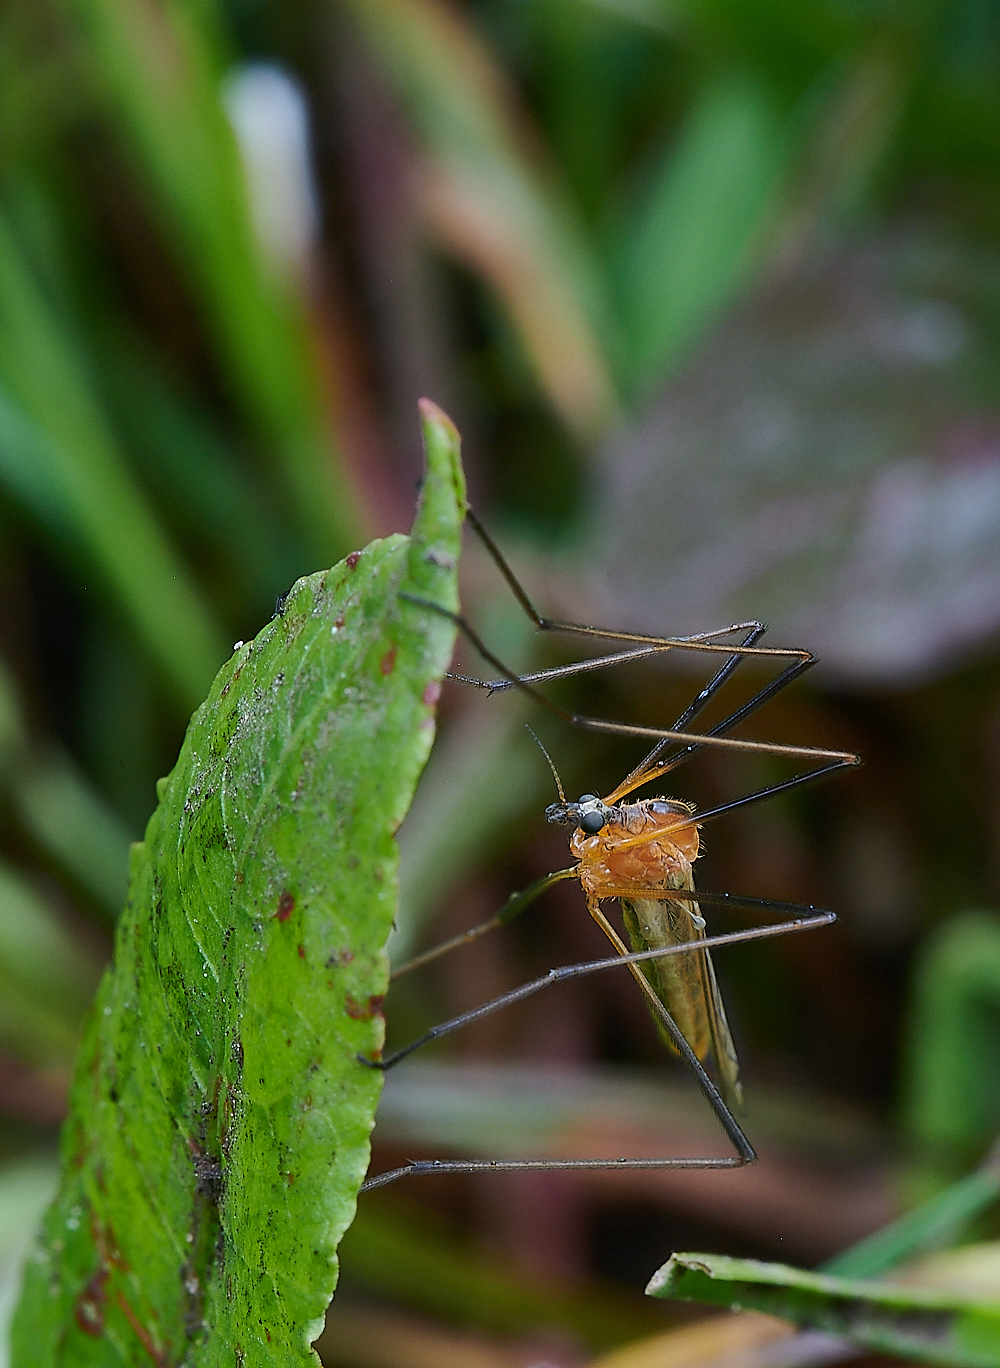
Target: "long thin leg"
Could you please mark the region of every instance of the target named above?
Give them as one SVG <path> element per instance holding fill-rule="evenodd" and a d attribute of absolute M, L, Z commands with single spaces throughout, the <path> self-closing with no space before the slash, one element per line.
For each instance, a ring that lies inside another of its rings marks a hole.
<path fill-rule="evenodd" d="M 466 516 L 527 616 L 540 631 L 559 631 L 613 641 L 629 641 L 661 650 L 677 648 L 714 653 L 728 653 L 735 650 L 742 654 L 766 658 L 788 658 L 811 659 L 811 654 L 803 649 L 758 647 L 754 645 L 737 647 L 718 644 L 713 638 L 738 630 L 757 628 L 763 629 L 763 624 L 755 622 L 740 623 L 721 630 L 679 638 L 660 637 L 647 634 L 625 632 L 547 618 L 539 614 L 494 540 L 472 510 L 468 507 Z M 509 679 L 508 671 L 501 669 L 503 675 Z"/>
<path fill-rule="evenodd" d="M 508 923 L 525 910 L 548 888 L 565 879 L 579 877 L 576 867 L 545 876 L 518 892 L 513 893 L 494 917 L 421 953 L 391 971 L 390 982 L 416 969 L 422 968 L 455 949 L 473 942 L 489 932 Z M 811 915 L 817 913 L 815 906 L 772 899 L 706 891 L 699 888 L 691 891 L 680 889 L 670 891 L 671 901 L 688 901 L 787 914 L 805 913 Z M 649 889 L 635 887 L 616 892 L 615 896 L 637 898 L 649 896 Z"/>
<path fill-rule="evenodd" d="M 390 975 L 391 983 L 416 969 L 422 968 L 455 949 L 472 943 L 484 935 L 510 922 L 528 908 L 550 887 L 563 880 L 579 877 L 578 868 L 574 867 L 544 876 L 521 890 L 512 894 L 497 914 L 488 920 L 421 953 L 393 969 Z M 679 889 L 670 891 L 671 901 L 690 901 L 788 914 L 804 913 L 813 914 L 818 911 L 814 906 L 778 900 L 727 893 L 708 892 L 700 889 L 690 891 Z M 637 887 L 627 889 L 614 895 L 636 898 L 649 896 L 649 890 Z"/>
<path fill-rule="evenodd" d="M 657 759 L 671 743 L 668 739 L 661 739 L 622 782 L 607 801 L 614 801 L 637 788 L 678 768 L 694 756 L 701 748 L 701 743 L 696 742 L 681 747 L 662 761 Z M 815 660 L 794 662 L 742 705 L 709 730 L 705 735 L 714 738 L 723 736 L 749 717 L 814 664 Z M 673 730 L 679 732 L 686 728 L 692 718 L 731 675 L 744 657 L 732 658 L 707 685 L 675 724 Z M 861 763 L 856 756 L 853 763 Z"/>
<path fill-rule="evenodd" d="M 578 868 L 574 867 L 546 875 L 535 881 L 523 890 L 513 893 L 494 917 L 412 958 L 393 970 L 389 981 L 394 981 L 415 969 L 422 967 L 454 949 L 473 942 L 480 937 L 512 920 L 534 902 L 550 887 L 563 880 L 578 877 Z"/>
<path fill-rule="evenodd" d="M 648 641 L 650 646 L 539 672 L 521 677 L 525 683 L 533 684 L 639 658 L 666 649 L 731 650 L 733 654 L 674 724 L 673 732 L 683 731 L 711 698 L 731 676 L 742 660 L 750 656 L 791 659 L 792 663 L 739 709 L 711 730 L 709 735 L 718 736 L 735 727 L 817 662 L 811 653 L 802 649 L 760 648 L 755 644 L 767 629 L 762 622 L 756 621 L 733 624 L 729 627 L 685 638 L 660 638 L 618 633 L 581 624 L 563 622 L 543 617 L 537 610 L 498 546 L 471 508 L 467 514 L 469 522 L 526 614 L 540 631 L 564 631 L 606 639 Z M 638 787 L 638 776 L 651 767 L 655 759 L 671 742 L 671 738 L 662 737 L 625 782 L 636 779 L 632 787 Z M 481 681 L 462 676 L 453 677 L 491 689 L 515 687 L 516 683 L 505 669 L 501 680 Z M 674 755 L 669 765 L 658 769 L 657 777 L 685 762 L 699 747 L 691 746 Z M 726 647 L 717 643 L 717 638 L 744 630 L 748 634 L 741 643 Z"/>
<path fill-rule="evenodd" d="M 452 672 L 447 677 L 459 682 L 480 687 L 491 693 L 510 688 L 547 682 L 647 657 L 656 653 L 664 647 L 648 647 L 602 656 L 515 677 L 487 680 Z M 709 730 L 708 736 L 721 736 L 743 722 L 814 665 L 816 657 L 808 656 L 796 659 L 741 706 Z M 660 739 L 626 778 L 616 793 L 622 795 L 675 769 L 692 757 L 700 748 L 697 743 L 684 746 L 663 762 L 655 764 L 657 758 L 673 741 L 665 736 Z M 672 733 L 682 732 L 729 679 L 747 656 L 737 652 L 723 665 L 673 724 Z M 706 636 L 719 636 L 749 627 L 749 631 L 743 642 L 732 645 L 733 652 L 740 651 L 758 639 L 765 629 L 763 624 L 737 624 Z M 679 638 L 670 645 L 681 645 Z"/>
<path fill-rule="evenodd" d="M 704 642 L 723 637 L 743 630 L 748 633 L 742 642 L 725 644 L 726 648 L 736 653 L 733 660 L 721 668 L 727 678 L 737 664 L 746 657 L 742 649 L 758 639 L 766 629 L 761 623 L 737 623 L 696 637 L 655 639 L 659 644 L 632 648 L 628 650 L 588 658 L 560 666 L 554 666 L 518 676 L 521 683 L 541 683 L 647 658 L 674 649 L 682 649 L 696 642 Z M 501 692 L 516 685 L 506 677 L 487 679 L 450 672 L 447 678 L 478 687 L 490 693 Z M 711 693 L 717 686 L 714 681 L 709 687 Z M 797 656 L 801 652 L 789 652 Z"/>
<path fill-rule="evenodd" d="M 760 689 L 747 701 L 710 729 L 708 735 L 720 736 L 731 730 L 752 715 L 816 663 L 815 656 L 793 662 L 771 681 Z M 693 718 L 722 686 L 746 657 L 737 654 L 731 658 L 699 694 L 674 725 L 676 731 L 685 730 Z M 695 744 L 682 749 L 666 760 L 655 765 L 658 776 L 675 769 L 696 753 L 700 746 Z M 645 776 L 653 769 L 658 757 L 670 743 L 665 740 L 656 744 L 628 778 Z"/>
<path fill-rule="evenodd" d="M 470 1173 L 486 1171 L 647 1169 L 740 1167 L 757 1157 L 708 1075 L 668 1013 L 663 1009 L 664 1023 L 720 1119 L 727 1115 L 732 1127 L 725 1127 L 738 1152 L 733 1158 L 690 1158 L 496 1161 L 490 1160 L 415 1162 L 368 1180 L 361 1188 L 362 1193 L 409 1175 L 436 1173 Z M 699 952 L 725 945 L 766 938 L 829 924 L 836 919 L 832 912 L 823 912 L 793 921 L 710 937 L 694 943 L 632 953 L 551 969 L 546 975 L 433 1028 L 384 1060 L 374 1061 L 358 1055 L 359 1062 L 385 1072 L 420 1047 L 507 1006 L 527 998 L 556 983 L 597 972 L 681 953 Z"/>
<path fill-rule="evenodd" d="M 702 826 L 707 822 L 740 809 L 813 782 L 826 775 L 831 774 L 845 767 L 848 762 L 840 762 L 805 772 L 710 809 L 696 812 L 689 818 L 680 818 L 669 826 L 649 831 L 615 844 L 617 850 L 623 850 L 642 845 L 670 833 L 692 825 Z M 606 802 L 621 796 L 621 789 L 617 789 Z M 656 777 L 659 771 L 654 771 L 652 777 Z"/>
<path fill-rule="evenodd" d="M 666 1029 L 677 1051 L 688 1065 L 731 1142 L 739 1155 L 748 1163 L 755 1157 L 754 1151 L 728 1106 L 689 1043 L 639 967 L 638 963 L 631 959 L 630 952 L 602 911 L 597 898 L 587 897 L 588 911 L 614 946 L 622 962 L 629 961 L 629 969 L 658 1019 Z M 700 946 L 705 941 L 695 941 L 690 944 Z"/>
<path fill-rule="evenodd" d="M 550 1172 L 609 1170 L 726 1169 L 741 1168 L 751 1161 L 735 1156 L 729 1157 L 626 1158 L 599 1160 L 570 1160 L 550 1159 L 528 1160 L 446 1160 L 412 1161 L 398 1168 L 384 1172 L 366 1180 L 359 1189 L 359 1196 L 405 1177 L 433 1175 L 539 1171 Z"/>
<path fill-rule="evenodd" d="M 507 1006 L 532 996 L 556 983 L 628 964 L 717 947 L 807 930 L 833 923 L 837 917 L 831 910 L 819 909 L 804 917 L 785 922 L 750 928 L 675 946 L 658 948 L 555 968 L 543 976 L 497 997 L 482 1005 L 436 1026 L 382 1060 L 373 1060 L 358 1055 L 359 1061 L 369 1067 L 386 1071 L 420 1048 Z M 701 899 L 703 894 L 695 891 L 692 897 Z"/>
<path fill-rule="evenodd" d="M 763 799 L 803 784 L 810 784 L 822 776 L 860 764 L 860 757 L 848 751 L 834 751 L 815 746 L 785 746 L 777 741 L 745 741 L 709 733 L 682 732 L 659 726 L 639 726 L 626 722 L 610 722 L 602 718 L 573 713 L 539 692 L 532 684 L 526 684 L 493 653 L 466 618 L 427 599 L 400 592 L 399 598 L 447 618 L 456 624 L 491 665 L 548 711 L 581 731 L 614 736 L 644 736 L 656 740 L 680 741 L 686 747 L 716 747 L 736 751 L 767 755 L 781 755 L 794 759 L 824 759 L 830 763 L 758 792 L 713 811 L 713 816 Z M 648 777 L 653 778 L 657 772 L 655 768 Z"/>
<path fill-rule="evenodd" d="M 545 709 L 571 726 L 594 733 L 632 736 L 678 742 L 686 746 L 705 746 L 742 752 L 769 754 L 791 758 L 824 759 L 834 762 L 832 768 L 850 767 L 862 763 L 857 755 L 828 749 L 735 739 L 709 733 L 699 734 L 664 728 L 656 728 L 610 721 L 573 713 L 559 705 L 519 678 L 487 647 L 467 619 L 429 600 L 401 592 L 401 599 L 434 612 L 451 620 L 466 634 L 483 656 L 513 684 L 528 694 Z M 731 646 L 718 648 L 731 653 L 735 648 Z"/>

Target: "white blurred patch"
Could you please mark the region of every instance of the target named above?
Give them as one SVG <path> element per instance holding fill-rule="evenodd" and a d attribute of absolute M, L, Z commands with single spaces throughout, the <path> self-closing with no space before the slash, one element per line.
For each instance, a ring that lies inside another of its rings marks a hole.
<path fill-rule="evenodd" d="M 10 1360 L 9 1332 L 11 1322 L 20 1292 L 23 1267 L 31 1247 L 36 1228 L 46 1207 L 54 1195 L 58 1178 L 58 1170 L 54 1159 L 43 1153 L 12 1162 L 0 1168 L 0 1368 L 6 1368 Z"/>
<path fill-rule="evenodd" d="M 282 277 L 300 280 L 307 274 L 309 259 L 317 237 L 319 221 L 318 201 L 312 175 L 308 112 L 302 89 L 290 73 L 271 63 L 252 63 L 232 70 L 222 86 L 222 100 L 239 143 L 255 230 L 263 253 L 271 267 Z"/>

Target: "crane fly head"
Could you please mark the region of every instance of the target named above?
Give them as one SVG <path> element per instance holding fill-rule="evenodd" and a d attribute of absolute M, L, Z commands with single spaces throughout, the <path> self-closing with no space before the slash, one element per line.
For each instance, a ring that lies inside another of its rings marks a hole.
<path fill-rule="evenodd" d="M 596 834 L 607 824 L 610 812 L 608 806 L 595 794 L 584 794 L 575 802 L 567 802 L 564 797 L 559 803 L 551 804 L 545 811 L 546 820 L 553 824 L 576 827 L 589 834 Z"/>
<path fill-rule="evenodd" d="M 559 774 L 549 754 L 533 730 L 528 726 L 529 731 L 547 760 L 559 793 L 559 801 L 546 808 L 545 815 L 547 821 L 553 824 L 577 827 L 589 834 L 595 834 L 606 825 L 610 809 L 594 794 L 583 794 L 576 802 L 569 802 L 566 798 Z"/>

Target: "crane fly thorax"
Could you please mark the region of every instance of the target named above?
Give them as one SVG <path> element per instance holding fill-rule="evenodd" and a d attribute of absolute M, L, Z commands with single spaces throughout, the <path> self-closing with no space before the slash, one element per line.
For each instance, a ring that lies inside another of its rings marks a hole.
<path fill-rule="evenodd" d="M 699 852 L 699 837 L 696 823 L 680 820 L 691 815 L 691 808 L 680 801 L 656 798 L 606 808 L 607 820 L 599 832 L 591 833 L 577 827 L 570 839 L 570 851 L 580 863 L 578 873 L 585 891 L 598 896 L 616 887 L 639 887 L 656 888 L 689 886 L 692 864 Z M 636 837 L 650 837 L 637 844 L 632 843 Z"/>

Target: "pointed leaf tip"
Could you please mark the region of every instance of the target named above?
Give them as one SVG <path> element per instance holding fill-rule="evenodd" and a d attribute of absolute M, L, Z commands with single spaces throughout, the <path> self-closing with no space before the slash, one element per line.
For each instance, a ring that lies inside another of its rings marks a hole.
<path fill-rule="evenodd" d="M 441 588 L 446 597 L 434 600 L 453 610 L 458 608 L 457 589 L 453 573 L 460 552 L 462 524 L 466 508 L 466 488 L 461 459 L 461 438 L 454 424 L 445 412 L 430 399 L 421 399 L 418 406 L 421 413 L 426 466 L 419 507 L 412 531 L 410 554 L 410 579 L 423 587 L 419 591 L 434 599 L 435 570 L 446 572 Z"/>
<path fill-rule="evenodd" d="M 460 444 L 460 435 L 456 426 L 445 411 L 431 399 L 423 397 L 418 400 L 418 409 L 426 429 L 426 425 L 432 423 L 438 424 L 446 430 L 451 440 Z"/>

